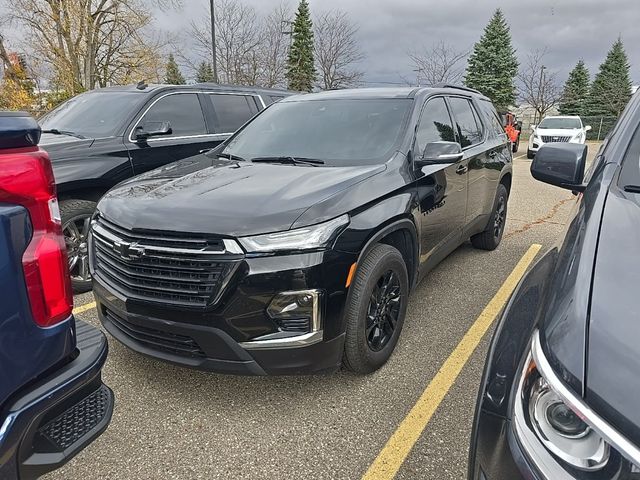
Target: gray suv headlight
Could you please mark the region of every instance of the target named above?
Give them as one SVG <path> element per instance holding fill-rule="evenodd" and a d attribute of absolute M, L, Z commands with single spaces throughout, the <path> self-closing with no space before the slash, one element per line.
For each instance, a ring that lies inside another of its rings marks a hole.
<path fill-rule="evenodd" d="M 539 332 L 536 331 L 533 336 L 529 352 L 518 384 L 513 406 L 513 424 L 515 433 L 523 449 L 541 472 L 548 478 L 562 478 L 557 470 L 549 471 L 552 466 L 547 459 L 551 453 L 561 470 L 572 469 L 594 472 L 602 471 L 609 462 L 615 450 L 628 460 L 631 471 L 637 471 L 637 467 L 640 463 L 640 450 L 597 414 L 557 376 L 544 354 L 540 343 Z M 565 478 L 576 478 L 568 474 Z"/>
<path fill-rule="evenodd" d="M 330 247 L 338 236 L 349 223 L 349 216 L 345 214 L 341 216 L 322 223 L 297 229 L 254 236 L 244 237 L 238 239 L 241 244 L 248 253 L 270 253 L 282 251 L 312 250 Z"/>

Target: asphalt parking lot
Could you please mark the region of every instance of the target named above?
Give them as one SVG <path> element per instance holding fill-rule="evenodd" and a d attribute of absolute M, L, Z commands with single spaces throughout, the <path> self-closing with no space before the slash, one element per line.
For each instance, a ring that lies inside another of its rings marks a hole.
<path fill-rule="evenodd" d="M 163 479 L 167 478 L 194 479 L 359 479 L 366 473 L 401 423 L 525 253 L 536 243 L 547 251 L 561 235 L 575 200 L 570 192 L 536 182 L 530 175 L 523 144 L 515 157 L 513 186 L 510 199 L 507 230 L 502 244 L 494 253 L 475 250 L 468 244 L 463 245 L 423 280 L 412 296 L 400 342 L 388 364 L 374 374 L 362 377 L 344 372 L 315 377 L 243 377 L 218 375 L 179 368 L 142 357 L 110 339 L 110 352 L 103 378 L 116 394 L 116 408 L 111 425 L 102 436 L 65 467 L 45 477 L 49 479 Z M 398 479 L 460 479 L 466 476 L 467 452 L 474 405 L 489 338 L 485 335 L 420 435 L 397 472 Z M 91 293 L 75 296 L 76 317 L 99 326 Z M 389 478 L 373 468 L 367 478 L 378 479 Z M 402 449 L 402 445 L 389 445 L 386 452 Z M 589 144 L 591 160 L 598 146 Z"/>

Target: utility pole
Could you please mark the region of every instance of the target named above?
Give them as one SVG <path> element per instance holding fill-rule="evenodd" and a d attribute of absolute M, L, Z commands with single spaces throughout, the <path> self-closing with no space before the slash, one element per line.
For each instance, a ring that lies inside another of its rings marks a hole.
<path fill-rule="evenodd" d="M 424 68 L 419 68 L 412 70 L 417 73 L 416 74 L 417 87 L 421 87 L 420 76 L 420 74 L 424 72 Z"/>
<path fill-rule="evenodd" d="M 211 29 L 212 51 L 212 55 L 213 65 L 212 63 L 214 82 L 218 84 L 217 63 L 216 43 L 215 22 L 215 9 L 214 0 L 210 0 L 210 7 Z"/>
<path fill-rule="evenodd" d="M 544 70 L 547 68 L 543 65 L 542 64 L 540 71 L 540 81 L 538 89 L 538 109 L 541 106 L 544 99 L 544 93 L 545 95 L 544 88 Z M 538 123 L 543 120 L 542 119 L 542 114 L 540 114 L 540 119 L 539 117 Z M 536 110 L 536 116 L 538 112 Z M 535 121 L 535 116 L 534 119 Z"/>

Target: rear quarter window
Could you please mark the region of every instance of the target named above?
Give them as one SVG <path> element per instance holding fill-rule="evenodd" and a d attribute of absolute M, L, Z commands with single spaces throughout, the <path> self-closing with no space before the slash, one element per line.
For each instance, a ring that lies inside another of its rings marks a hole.
<path fill-rule="evenodd" d="M 478 103 L 480 109 L 485 119 L 485 123 L 487 127 L 489 137 L 503 137 L 505 133 L 502 122 L 495 109 L 491 103 L 485 100 L 480 100 Z"/>

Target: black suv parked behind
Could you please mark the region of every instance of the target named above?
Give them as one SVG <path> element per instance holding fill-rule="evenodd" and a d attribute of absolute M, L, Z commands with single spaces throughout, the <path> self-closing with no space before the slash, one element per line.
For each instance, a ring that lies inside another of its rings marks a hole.
<path fill-rule="evenodd" d="M 69 254 L 69 264 L 74 292 L 89 290 L 91 283 L 88 267 L 86 241 L 90 220 L 98 200 L 107 190 L 123 180 L 174 161 L 195 155 L 201 150 L 216 146 L 226 139 L 249 119 L 268 105 L 289 95 L 286 91 L 257 89 L 200 84 L 187 86 L 153 85 L 140 84 L 136 86 L 113 87 L 96 90 L 74 97 L 40 119 L 43 132 L 41 143 L 49 153 L 53 164 L 63 223 L 63 230 Z"/>
<path fill-rule="evenodd" d="M 215 150 L 189 158 L 120 184 L 100 200 L 90 239 L 90 259 L 99 316 L 106 329 L 118 340 L 138 352 L 178 364 L 225 372 L 257 374 L 309 373 L 336 369 L 342 364 L 364 374 L 382 366 L 395 348 L 404 320 L 410 290 L 427 271 L 470 237 L 476 248 L 496 249 L 502 237 L 511 182 L 511 151 L 500 121 L 490 101 L 471 89 L 443 88 L 346 90 L 290 97 L 270 106 Z"/>

